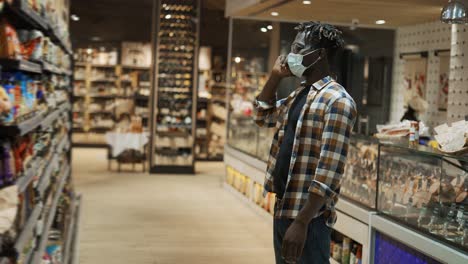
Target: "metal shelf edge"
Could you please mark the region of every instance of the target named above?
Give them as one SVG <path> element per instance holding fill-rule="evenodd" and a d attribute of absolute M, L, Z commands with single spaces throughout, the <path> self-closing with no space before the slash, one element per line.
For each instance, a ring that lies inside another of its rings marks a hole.
<path fill-rule="evenodd" d="M 63 174 L 60 181 L 52 203 L 51 208 L 47 217 L 47 222 L 44 230 L 41 236 L 38 249 L 35 253 L 33 257 L 32 263 L 39 263 L 42 257 L 46 247 L 47 242 L 49 238 L 49 232 L 52 225 L 53 219 L 56 213 L 57 208 L 59 199 L 62 193 L 67 178 L 69 177 L 71 169 L 69 165 L 67 165 L 67 168 Z"/>
<path fill-rule="evenodd" d="M 25 245 L 32 236 L 35 227 L 43 208 L 42 204 L 37 204 L 39 205 L 36 205 L 28 219 L 23 229 L 17 239 L 15 243 L 15 248 L 18 252 L 22 252 L 24 248 Z"/>

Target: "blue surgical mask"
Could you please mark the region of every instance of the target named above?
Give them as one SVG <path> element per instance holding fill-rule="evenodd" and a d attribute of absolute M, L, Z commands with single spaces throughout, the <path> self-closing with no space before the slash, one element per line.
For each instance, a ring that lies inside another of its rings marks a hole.
<path fill-rule="evenodd" d="M 323 49 L 317 49 L 305 55 L 293 53 L 289 53 L 287 57 L 287 62 L 290 70 L 292 74 L 298 77 L 302 77 L 305 71 L 309 68 L 316 64 L 322 57 L 323 56 L 319 56 L 316 61 L 311 64 L 312 65 L 305 66 L 302 64 L 304 57 L 311 54 L 315 52 L 319 52 Z"/>

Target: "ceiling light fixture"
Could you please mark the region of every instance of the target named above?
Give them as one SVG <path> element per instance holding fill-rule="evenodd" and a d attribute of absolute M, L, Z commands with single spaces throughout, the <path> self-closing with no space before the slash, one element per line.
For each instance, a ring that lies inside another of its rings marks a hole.
<path fill-rule="evenodd" d="M 80 19 L 80 17 L 75 14 L 73 14 L 70 16 L 71 20 L 75 21 L 79 21 Z"/>
<path fill-rule="evenodd" d="M 241 62 L 241 58 L 239 57 L 235 57 L 234 59 L 235 63 L 240 63 Z"/>
<path fill-rule="evenodd" d="M 310 5 L 311 3 L 311 1 L 305 0 L 303 2 L 304 5 Z"/>
<path fill-rule="evenodd" d="M 382 25 L 386 23 L 386 21 L 384 20 L 379 20 L 375 21 L 375 24 L 380 25 Z"/>
<path fill-rule="evenodd" d="M 272 25 L 268 25 L 267 28 L 268 30 L 272 30 L 273 28 L 273 26 Z"/>
<path fill-rule="evenodd" d="M 88 55 L 91 55 L 93 53 L 93 49 L 89 48 L 86 50 L 86 51 Z"/>
<path fill-rule="evenodd" d="M 97 36 L 93 36 L 95 37 L 91 37 L 91 41 L 95 41 L 95 42 L 103 40 L 99 37 Z"/>
<path fill-rule="evenodd" d="M 260 30 L 265 33 L 266 32 L 268 31 L 267 28 L 263 27 L 260 29 Z"/>
<path fill-rule="evenodd" d="M 165 17 L 165 19 L 170 19 L 171 17 L 170 13 L 169 15 L 168 13 Z"/>
<path fill-rule="evenodd" d="M 274 16 L 279 16 L 279 13 L 277 12 L 271 12 L 271 15 Z"/>
<path fill-rule="evenodd" d="M 440 20 L 445 23 L 452 24 L 466 24 L 468 23 L 468 19 L 467 15 L 468 9 L 467 10 L 468 4 L 468 0 L 449 0 L 449 1 L 443 8 L 441 12 Z"/>

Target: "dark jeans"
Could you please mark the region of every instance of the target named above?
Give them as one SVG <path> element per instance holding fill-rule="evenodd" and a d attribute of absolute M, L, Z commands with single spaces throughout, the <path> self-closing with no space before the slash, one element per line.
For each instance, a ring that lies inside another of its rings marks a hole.
<path fill-rule="evenodd" d="M 302 257 L 298 261 L 296 264 L 329 264 L 331 236 L 331 229 L 326 224 L 323 216 L 319 216 L 311 221 L 309 225 L 307 237 Z M 282 257 L 281 251 L 282 247 L 283 239 L 288 228 L 293 221 L 290 219 L 278 219 L 274 218 L 274 247 L 276 260 L 276 264 L 286 264 Z"/>

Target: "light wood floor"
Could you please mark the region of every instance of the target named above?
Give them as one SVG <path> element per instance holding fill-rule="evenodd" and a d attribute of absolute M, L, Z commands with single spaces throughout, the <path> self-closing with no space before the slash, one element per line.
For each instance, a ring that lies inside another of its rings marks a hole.
<path fill-rule="evenodd" d="M 240 202 L 221 187 L 219 177 L 224 171 L 223 163 L 200 163 L 196 166 L 199 173 L 195 176 L 166 176 L 137 173 L 113 173 L 107 171 L 106 151 L 102 150 L 88 149 L 74 149 L 73 154 L 73 176 L 77 190 L 83 194 L 83 206 L 81 226 L 80 257 L 80 264 L 210 264 L 274 264 L 271 232 L 271 225 Z"/>

